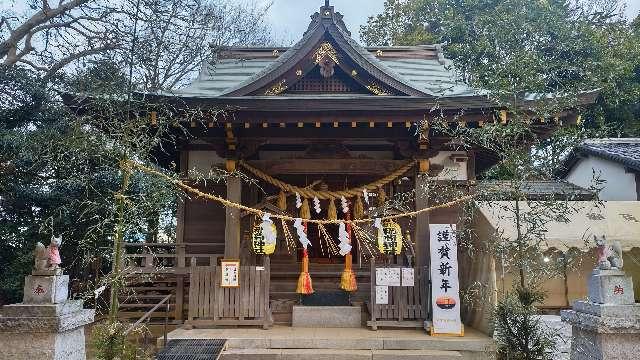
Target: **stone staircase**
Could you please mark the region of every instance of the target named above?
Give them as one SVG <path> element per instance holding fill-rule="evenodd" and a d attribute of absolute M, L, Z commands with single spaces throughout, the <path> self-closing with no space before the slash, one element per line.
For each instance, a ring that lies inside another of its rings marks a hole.
<path fill-rule="evenodd" d="M 221 360 L 243 360 L 247 359 L 262 360 L 327 360 L 331 359 L 350 360 L 475 360 L 494 359 L 493 351 L 495 348 L 491 339 L 475 337 L 455 338 L 433 337 L 423 334 L 416 336 L 410 332 L 405 338 L 402 333 L 394 332 L 394 337 L 388 337 L 381 332 L 366 330 L 367 334 L 361 333 L 362 329 L 322 329 L 324 330 L 311 333 L 306 337 L 299 336 L 264 338 L 231 338 L 227 340 L 226 348 L 221 355 Z"/>

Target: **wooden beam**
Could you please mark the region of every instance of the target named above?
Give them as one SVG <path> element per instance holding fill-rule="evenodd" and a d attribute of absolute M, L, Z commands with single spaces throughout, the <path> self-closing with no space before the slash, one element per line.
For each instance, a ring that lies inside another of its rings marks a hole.
<path fill-rule="evenodd" d="M 226 207 L 225 210 L 225 250 L 224 254 L 227 259 L 240 259 L 240 210 L 236 208 Z M 237 203 L 241 203 L 241 179 L 236 176 L 229 176 L 227 179 L 227 200 Z"/>

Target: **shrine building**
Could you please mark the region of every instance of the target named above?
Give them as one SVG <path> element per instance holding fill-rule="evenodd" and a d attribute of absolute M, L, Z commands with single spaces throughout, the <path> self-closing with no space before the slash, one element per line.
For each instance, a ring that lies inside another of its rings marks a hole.
<path fill-rule="evenodd" d="M 185 124 L 189 130 L 163 160 L 165 164 L 176 163 L 182 179 L 204 193 L 213 194 L 259 212 L 221 204 L 203 196 L 191 196 L 178 204 L 175 244 L 127 244 L 127 260 L 137 273 L 152 275 L 151 280 L 140 275 L 128 283 L 129 290 L 139 295 L 136 300 L 122 305 L 122 315 L 143 311 L 153 302 L 140 301 L 173 293 L 170 317 L 188 328 L 240 326 L 320 328 L 333 325 L 374 329 L 419 329 L 425 337 L 432 333 L 433 310 L 455 309 L 463 324 L 450 334 L 461 335 L 488 331 L 485 314 L 468 308 L 452 284 L 462 290 L 477 281 L 491 282 L 489 289 L 495 293 L 495 259 L 477 260 L 455 250 L 445 280 L 434 283 L 432 262 L 433 242 L 459 227 L 460 197 L 473 191 L 476 176 L 497 162 L 496 155 L 480 147 L 463 148 L 454 140 L 428 127 L 431 119 L 444 118 L 454 126 L 479 127 L 490 122 L 508 122 L 507 110 L 496 105 L 485 93 L 459 82 L 440 45 L 364 47 L 354 40 L 340 13 L 327 3 L 316 12 L 301 39 L 291 47 L 224 48 L 213 62 L 205 63 L 193 84 L 171 93 L 145 95 L 150 103 L 169 104 L 176 109 L 225 110 L 216 116 Z M 196 177 L 222 168 L 230 173 L 225 182 L 196 181 Z M 429 194 L 427 183 L 436 181 L 456 190 L 455 194 Z M 557 116 L 561 123 L 575 122 L 576 114 L 569 110 Z M 531 124 L 547 132 L 555 126 L 551 121 Z M 453 204 L 430 211 L 421 210 L 453 200 Z M 368 220 L 343 227 L 339 220 Z M 435 288 L 446 296 L 432 296 Z M 585 96 L 585 104 L 594 98 Z"/>

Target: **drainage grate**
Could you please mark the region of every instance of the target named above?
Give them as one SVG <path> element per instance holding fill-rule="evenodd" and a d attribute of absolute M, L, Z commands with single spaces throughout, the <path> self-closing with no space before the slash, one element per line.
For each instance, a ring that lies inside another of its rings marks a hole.
<path fill-rule="evenodd" d="M 160 351 L 156 358 L 158 360 L 217 360 L 224 347 L 226 340 L 224 339 L 172 339 L 174 340 L 169 340 L 166 347 Z"/>

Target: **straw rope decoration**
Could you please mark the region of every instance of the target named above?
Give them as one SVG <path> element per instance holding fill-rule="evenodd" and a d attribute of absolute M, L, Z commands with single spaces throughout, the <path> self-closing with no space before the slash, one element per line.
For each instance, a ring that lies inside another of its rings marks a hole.
<path fill-rule="evenodd" d="M 339 252 L 339 250 L 333 238 L 322 224 L 318 224 L 318 228 L 321 234 L 320 238 L 326 242 L 330 257 L 332 255 L 337 256 Z M 322 244 L 322 241 L 319 242 Z"/>
<path fill-rule="evenodd" d="M 293 254 L 296 248 L 296 243 L 289 229 L 289 227 L 285 221 L 285 220 L 281 219 L 281 223 L 283 231 L 285 241 L 287 248 L 287 253 L 291 255 L 292 254 Z"/>
<path fill-rule="evenodd" d="M 163 179 L 186 192 L 205 199 L 218 202 L 227 207 L 237 208 L 262 217 L 266 212 L 262 210 L 236 203 L 216 195 L 203 192 L 186 184 L 183 182 L 159 171 L 133 161 L 127 160 L 122 162 L 122 168 L 134 168 L 146 173 L 157 176 Z M 439 209 L 447 208 L 472 199 L 476 196 L 471 194 L 453 200 L 448 202 L 409 212 L 380 217 L 380 221 L 391 220 L 406 217 L 414 217 L 420 214 L 433 211 Z M 366 218 L 352 219 L 353 220 L 304 219 L 305 222 L 325 225 L 342 223 L 349 224 L 360 224 L 373 223 L 376 219 Z M 270 214 L 270 218 L 288 221 L 295 221 L 300 218 L 290 216 L 277 214 Z M 318 191 L 320 192 L 313 191 L 320 198 L 328 193 L 336 193 L 339 199 L 345 191 L 328 192 Z M 301 193 L 309 191 L 308 189 L 298 188 Z M 388 178 L 388 176 L 373 184 Z M 357 189 L 362 192 L 362 187 Z M 402 172 L 406 172 L 410 166 Z"/>
<path fill-rule="evenodd" d="M 312 199 L 316 198 L 326 200 L 334 200 L 343 197 L 353 197 L 360 196 L 364 190 L 372 191 L 376 191 L 383 186 L 391 182 L 408 171 L 416 164 L 416 160 L 411 160 L 405 165 L 386 176 L 372 183 L 358 187 L 345 190 L 331 191 L 316 190 L 307 188 L 299 187 L 289 184 L 277 179 L 250 165 L 240 160 L 239 164 L 257 177 L 285 191 L 296 193 L 305 198 Z"/>

